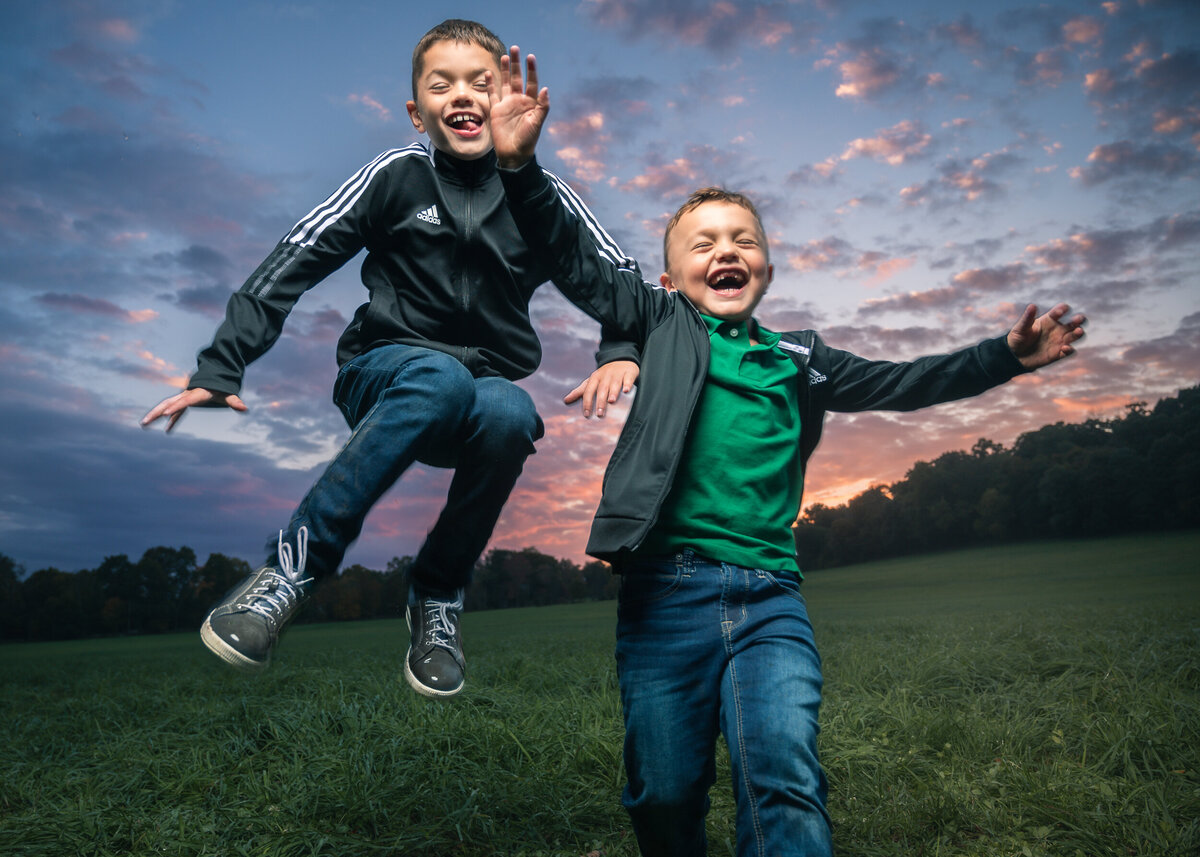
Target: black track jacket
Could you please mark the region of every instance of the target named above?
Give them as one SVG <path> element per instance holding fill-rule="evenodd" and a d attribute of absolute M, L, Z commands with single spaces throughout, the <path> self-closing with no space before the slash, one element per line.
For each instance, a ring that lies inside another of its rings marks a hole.
<path fill-rule="evenodd" d="M 562 203 L 543 171 L 533 160 L 518 170 L 500 170 L 516 224 L 529 245 L 552 264 L 551 278 L 568 299 L 611 331 L 641 347 L 642 356 L 637 395 L 605 473 L 602 496 L 587 546 L 588 554 L 618 564 L 639 546 L 651 528 L 672 485 L 694 409 L 706 379 L 709 362 L 709 333 L 696 308 L 679 292 L 671 292 L 645 283 L 637 272 L 614 265 L 594 250 L 584 225 Z M 779 346 L 796 362 L 802 427 L 798 439 L 804 465 L 819 441 L 826 411 L 908 410 L 976 395 L 1025 371 L 1001 336 L 948 355 L 923 357 L 909 363 L 873 361 L 827 346 L 813 330 L 783 333 Z"/>
<path fill-rule="evenodd" d="M 360 278 L 370 294 L 338 341 L 338 366 L 367 350 L 389 342 L 437 349 L 457 357 L 476 377 L 501 375 L 513 381 L 531 374 L 540 362 L 541 348 L 530 322 L 528 305 L 535 288 L 550 278 L 551 268 L 541 253 L 531 251 L 514 225 L 497 172 L 494 151 L 477 160 L 463 161 L 419 143 L 385 152 L 360 170 L 302 220 L 284 238 L 228 302 L 226 316 L 211 344 L 198 354 L 198 367 L 188 384 L 222 393 L 239 393 L 246 365 L 261 356 L 278 338 L 287 315 L 301 295 L 366 248 Z M 635 269 L 569 187 L 551 176 L 565 207 L 590 226 L 594 252 L 606 260 Z M 628 356 L 624 343 L 605 343 L 601 349 L 605 361 Z"/>

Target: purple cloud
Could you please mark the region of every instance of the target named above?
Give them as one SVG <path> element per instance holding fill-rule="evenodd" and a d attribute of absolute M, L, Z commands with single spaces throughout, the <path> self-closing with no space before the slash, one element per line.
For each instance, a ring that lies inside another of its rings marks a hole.
<path fill-rule="evenodd" d="M 727 50 L 744 41 L 763 46 L 771 47 L 795 40 L 810 29 L 809 25 L 793 20 L 793 13 L 787 4 L 776 2 L 732 2 L 725 0 L 698 2 L 691 0 L 589 0 L 583 6 L 584 12 L 598 25 L 616 29 L 636 39 L 657 32 L 685 45 L 697 45 L 713 50 Z"/>

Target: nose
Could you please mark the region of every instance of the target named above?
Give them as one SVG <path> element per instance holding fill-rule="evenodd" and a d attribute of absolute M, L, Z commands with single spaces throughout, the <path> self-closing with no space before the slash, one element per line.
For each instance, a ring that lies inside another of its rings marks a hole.
<path fill-rule="evenodd" d="M 736 243 L 730 239 L 726 238 L 718 241 L 715 249 L 716 253 L 716 257 L 720 260 L 730 260 L 738 258 L 738 249 Z"/>

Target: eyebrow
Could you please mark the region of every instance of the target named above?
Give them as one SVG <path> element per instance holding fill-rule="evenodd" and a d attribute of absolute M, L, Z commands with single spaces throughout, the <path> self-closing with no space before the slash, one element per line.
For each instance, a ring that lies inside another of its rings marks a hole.
<path fill-rule="evenodd" d="M 683 237 L 693 240 L 700 238 L 708 238 L 713 237 L 719 232 L 724 231 L 724 227 L 710 227 L 687 233 L 683 233 Z M 735 239 L 747 235 L 751 235 L 757 239 L 762 237 L 758 229 L 754 228 L 745 228 L 739 227 L 732 234 Z"/>
<path fill-rule="evenodd" d="M 433 77 L 439 77 L 443 79 L 454 79 L 454 74 L 446 70 L 436 69 L 429 69 L 424 76 L 427 79 Z M 471 79 L 481 76 L 488 71 L 493 71 L 492 67 L 483 67 L 471 71 L 465 76 Z"/>

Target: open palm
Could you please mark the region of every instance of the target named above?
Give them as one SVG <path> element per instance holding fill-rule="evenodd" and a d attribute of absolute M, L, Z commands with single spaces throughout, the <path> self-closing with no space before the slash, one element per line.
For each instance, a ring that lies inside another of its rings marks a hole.
<path fill-rule="evenodd" d="M 489 118 L 493 142 L 499 163 L 502 167 L 513 168 L 521 165 L 533 157 L 540 134 L 549 110 L 549 97 L 547 89 L 538 90 L 536 59 L 531 53 L 526 59 L 527 75 L 522 79 L 519 48 L 513 45 L 508 54 L 501 58 L 500 79 L 498 88 L 489 75 Z"/>

